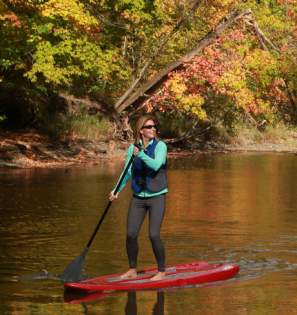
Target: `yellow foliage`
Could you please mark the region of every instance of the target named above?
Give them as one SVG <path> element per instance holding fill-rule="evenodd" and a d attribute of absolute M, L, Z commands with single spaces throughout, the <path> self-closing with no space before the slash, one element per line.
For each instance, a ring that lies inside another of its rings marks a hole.
<path fill-rule="evenodd" d="M 258 87 L 262 87 L 266 88 L 270 86 L 270 85 L 274 79 L 278 74 L 280 70 L 280 65 L 278 59 L 271 54 L 267 51 L 259 49 L 255 49 L 248 54 L 245 59 L 245 65 L 248 71 L 250 71 L 257 82 Z"/>
<path fill-rule="evenodd" d="M 181 110 L 185 112 L 193 115 L 197 118 L 202 120 L 206 120 L 207 119 L 207 115 L 205 111 L 201 106 L 203 105 L 205 101 L 203 97 L 201 95 L 197 94 L 191 94 L 193 95 L 188 95 L 181 98 L 178 104 L 178 106 Z"/>
<path fill-rule="evenodd" d="M 184 112 L 196 116 L 198 119 L 205 120 L 207 117 L 205 110 L 201 108 L 205 101 L 203 97 L 199 94 L 186 94 L 187 90 L 187 86 L 183 82 L 183 78 L 175 74 L 169 81 L 168 85 L 168 89 L 175 98 L 175 104 L 178 109 Z"/>
<path fill-rule="evenodd" d="M 257 99 L 257 103 L 259 111 L 263 112 L 267 112 L 270 111 L 271 106 L 270 102 L 266 101 L 265 101 L 262 99 Z"/>
<path fill-rule="evenodd" d="M 171 1 L 173 0 L 155 0 L 155 4 L 158 9 L 158 11 L 162 16 L 163 18 L 167 17 L 167 18 L 171 16 L 172 17 L 176 16 L 178 12 L 180 14 L 182 10 L 187 9 L 192 6 L 192 3 L 187 0 Z"/>
<path fill-rule="evenodd" d="M 213 0 L 211 1 L 204 1 L 203 5 L 201 6 L 200 7 L 197 13 L 198 16 L 203 17 L 204 21 L 212 30 L 218 23 L 218 22 L 226 16 L 237 1 L 231 0 Z"/>
<path fill-rule="evenodd" d="M 245 60 L 250 68 L 255 70 L 260 68 L 265 70 L 272 67 L 276 67 L 276 60 L 270 52 L 262 49 L 258 49 L 256 48 L 248 54 Z"/>
<path fill-rule="evenodd" d="M 255 106 L 255 98 L 253 93 L 252 92 L 252 91 L 245 87 L 243 87 L 236 93 L 232 94 L 233 97 L 237 106 L 242 108 L 247 109 L 252 106 Z"/>
<path fill-rule="evenodd" d="M 58 16 L 68 21 L 73 21 L 77 24 L 84 27 L 95 27 L 99 25 L 98 20 L 87 12 L 83 4 L 76 0 L 48 0 L 41 8 L 41 12 L 43 16 L 50 17 Z"/>
<path fill-rule="evenodd" d="M 227 90 L 225 91 L 230 90 L 234 92 L 234 93 L 245 87 L 246 85 L 244 73 L 241 68 L 241 66 L 239 62 L 234 62 L 232 68 L 228 71 L 227 71 L 223 74 L 218 82 L 218 86 L 222 91 Z"/>
<path fill-rule="evenodd" d="M 247 83 L 246 79 L 245 74 L 240 63 L 235 61 L 232 69 L 223 74 L 218 83 L 218 87 L 220 88 L 221 93 L 227 95 L 233 99 L 236 106 L 241 108 L 248 109 L 251 105 L 255 103 L 255 98 L 253 92 L 247 87 Z"/>
<path fill-rule="evenodd" d="M 176 99 L 178 99 L 182 97 L 184 93 L 187 89 L 186 85 L 183 83 L 183 79 L 177 75 L 176 75 L 171 79 L 170 79 L 168 87 L 169 91 L 174 95 L 175 95 Z"/>

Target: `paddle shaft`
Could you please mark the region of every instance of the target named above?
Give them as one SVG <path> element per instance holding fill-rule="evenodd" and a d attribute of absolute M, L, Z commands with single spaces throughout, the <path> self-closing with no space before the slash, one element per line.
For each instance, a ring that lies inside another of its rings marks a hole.
<path fill-rule="evenodd" d="M 86 247 L 89 249 L 104 219 L 112 203 L 112 201 L 109 201 L 98 223 L 94 230 L 94 231 Z M 132 155 L 124 170 L 120 179 L 118 182 L 114 191 L 114 194 L 117 194 L 118 191 L 133 161 L 134 157 L 133 153 Z"/>
<path fill-rule="evenodd" d="M 112 201 L 109 201 L 91 237 L 89 241 L 81 254 L 77 257 L 70 263 L 68 264 L 60 278 L 65 282 L 74 282 L 82 280 L 80 275 L 83 267 L 85 258 L 90 247 L 96 235 L 96 234 L 100 227 L 111 205 Z M 133 161 L 134 157 L 134 155 L 132 155 L 125 168 L 119 180 L 113 193 L 117 194 L 124 179 Z"/>

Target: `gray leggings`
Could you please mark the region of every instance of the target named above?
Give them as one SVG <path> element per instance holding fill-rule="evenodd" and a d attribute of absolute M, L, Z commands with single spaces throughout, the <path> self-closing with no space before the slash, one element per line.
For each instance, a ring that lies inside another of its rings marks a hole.
<path fill-rule="evenodd" d="M 127 233 L 126 246 L 129 263 L 130 268 L 136 268 L 137 264 L 138 248 L 138 244 L 137 239 L 140 229 L 145 217 L 147 210 L 149 213 L 149 238 L 150 238 L 154 254 L 158 264 L 158 271 L 162 272 L 165 271 L 165 251 L 164 246 L 160 238 L 160 230 L 164 215 L 165 209 L 165 194 L 163 194 L 158 196 L 149 198 L 141 198 L 133 196 L 131 201 L 128 213 L 127 226 Z"/>

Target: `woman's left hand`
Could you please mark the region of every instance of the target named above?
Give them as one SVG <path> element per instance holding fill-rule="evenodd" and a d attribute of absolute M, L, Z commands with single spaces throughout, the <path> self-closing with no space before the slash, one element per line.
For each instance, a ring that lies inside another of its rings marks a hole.
<path fill-rule="evenodd" d="M 109 199 L 111 202 L 117 199 L 118 197 L 118 193 L 114 194 L 114 193 L 112 190 L 109 195 Z"/>

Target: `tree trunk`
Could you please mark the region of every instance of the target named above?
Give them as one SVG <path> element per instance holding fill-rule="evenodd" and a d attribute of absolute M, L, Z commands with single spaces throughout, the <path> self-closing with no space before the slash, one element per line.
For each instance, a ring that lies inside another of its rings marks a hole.
<path fill-rule="evenodd" d="M 193 57 L 197 55 L 227 29 L 240 19 L 245 18 L 251 15 L 251 10 L 247 10 L 242 12 L 234 11 L 230 15 L 226 17 L 218 24 L 214 30 L 209 32 L 205 37 L 200 40 L 195 48 L 190 52 L 182 57 L 178 60 L 170 64 L 165 68 L 161 70 L 158 74 L 146 83 L 140 87 L 128 98 L 123 102 L 116 107 L 117 112 L 120 113 L 129 107 L 133 105 L 137 106 L 143 102 L 147 97 L 145 94 L 149 95 L 154 92 L 163 81 L 167 79 L 168 74 L 172 71 L 177 69 L 185 63 L 190 61 Z"/>
<path fill-rule="evenodd" d="M 164 47 L 167 43 L 173 36 L 185 23 L 195 12 L 199 6 L 201 2 L 201 0 L 195 0 L 190 10 L 190 14 L 185 17 L 181 18 L 175 26 L 167 36 L 163 39 L 158 47 L 154 51 L 149 59 L 141 70 L 139 76 L 134 80 L 130 86 L 125 92 L 117 101 L 115 104 L 116 109 L 120 107 L 123 103 L 131 94 L 134 90 L 135 88 L 143 78 L 146 72 L 149 67 L 160 53 Z"/>

